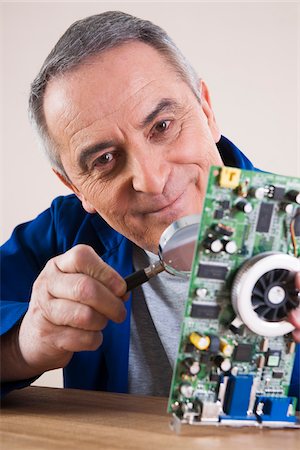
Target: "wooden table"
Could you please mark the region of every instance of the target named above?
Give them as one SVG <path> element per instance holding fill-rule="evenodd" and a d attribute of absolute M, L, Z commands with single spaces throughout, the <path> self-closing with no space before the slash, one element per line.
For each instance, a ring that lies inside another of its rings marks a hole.
<path fill-rule="evenodd" d="M 287 450 L 300 448 L 300 430 L 280 429 L 238 429 L 214 427 L 197 427 L 196 436 L 177 435 L 169 428 L 170 417 L 166 412 L 167 398 L 142 397 L 99 392 L 33 387 L 10 393 L 2 403 L 0 450 L 69 449 L 80 449 L 84 450 L 95 449 L 136 449 L 140 450 L 149 449 L 191 450 L 195 449 L 250 450 L 270 449 Z"/>

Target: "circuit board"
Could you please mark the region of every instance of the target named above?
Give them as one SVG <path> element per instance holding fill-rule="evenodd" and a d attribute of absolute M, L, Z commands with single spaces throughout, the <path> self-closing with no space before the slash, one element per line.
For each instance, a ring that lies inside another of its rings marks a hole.
<path fill-rule="evenodd" d="M 215 166 L 211 168 L 196 246 L 177 359 L 174 370 L 168 407 L 168 411 L 173 414 L 173 423 L 197 425 L 257 426 L 278 427 L 299 427 L 296 415 L 296 399 L 288 394 L 296 347 L 292 337 L 293 326 L 286 320 L 289 311 L 299 305 L 299 296 L 295 286 L 295 273 L 300 270 L 300 179 L 262 172 Z"/>

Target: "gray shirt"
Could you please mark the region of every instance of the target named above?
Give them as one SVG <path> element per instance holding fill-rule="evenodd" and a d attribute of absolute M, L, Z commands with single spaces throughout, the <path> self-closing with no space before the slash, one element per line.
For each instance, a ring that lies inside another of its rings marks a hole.
<path fill-rule="evenodd" d="M 129 359 L 129 392 L 133 394 L 168 396 L 171 382 L 172 373 L 178 350 L 180 331 L 188 289 L 188 281 L 171 275 L 166 272 L 162 272 L 148 282 L 133 291 Z M 135 245 L 133 255 L 133 263 L 136 270 L 147 267 L 150 263 L 157 261 L 158 257 L 150 252 L 146 252 Z"/>

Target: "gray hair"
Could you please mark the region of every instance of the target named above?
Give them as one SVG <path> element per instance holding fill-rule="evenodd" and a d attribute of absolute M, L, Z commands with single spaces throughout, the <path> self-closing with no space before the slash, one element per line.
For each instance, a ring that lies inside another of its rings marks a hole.
<path fill-rule="evenodd" d="M 68 180 L 69 179 L 65 171 L 57 148 L 50 136 L 47 127 L 43 109 L 44 95 L 48 82 L 55 77 L 77 68 L 88 58 L 133 40 L 144 42 L 154 48 L 164 56 L 166 60 L 189 86 L 199 100 L 199 78 L 190 64 L 172 40 L 163 29 L 149 21 L 141 19 L 119 11 L 108 11 L 101 14 L 91 16 L 73 23 L 61 37 L 46 59 L 31 86 L 29 101 L 29 116 L 53 167 Z"/>

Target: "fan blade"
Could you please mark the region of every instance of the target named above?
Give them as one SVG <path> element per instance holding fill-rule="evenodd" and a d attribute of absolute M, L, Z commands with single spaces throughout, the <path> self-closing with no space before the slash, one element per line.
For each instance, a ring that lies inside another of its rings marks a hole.
<path fill-rule="evenodd" d="M 258 298 L 252 298 L 252 305 L 254 310 L 255 310 L 259 307 L 261 306 L 265 306 L 265 305 L 264 301 L 263 301 Z"/>
<path fill-rule="evenodd" d="M 258 281 L 256 284 L 256 286 L 264 292 L 266 289 L 268 285 L 266 282 L 265 277 L 266 276 L 262 276 Z"/>
<path fill-rule="evenodd" d="M 264 275 L 266 283 L 269 285 L 274 282 L 275 276 L 275 270 L 273 270 L 268 272 Z"/>
<path fill-rule="evenodd" d="M 289 306 L 289 309 L 291 309 L 295 308 L 299 306 L 299 301 L 298 296 L 292 296 L 292 295 L 288 297 L 287 305 Z"/>
<path fill-rule="evenodd" d="M 273 310 L 265 305 L 262 306 L 259 306 L 255 311 L 258 315 L 264 318 L 265 318 L 267 314 L 268 314 L 270 310 Z"/>
<path fill-rule="evenodd" d="M 258 297 L 264 299 L 264 294 L 262 290 L 255 286 L 253 290 L 253 291 L 252 295 L 256 297 Z"/>
<path fill-rule="evenodd" d="M 281 281 L 286 280 L 289 273 L 287 270 L 281 269 L 276 269 L 275 272 L 275 278 L 277 282 Z"/>

